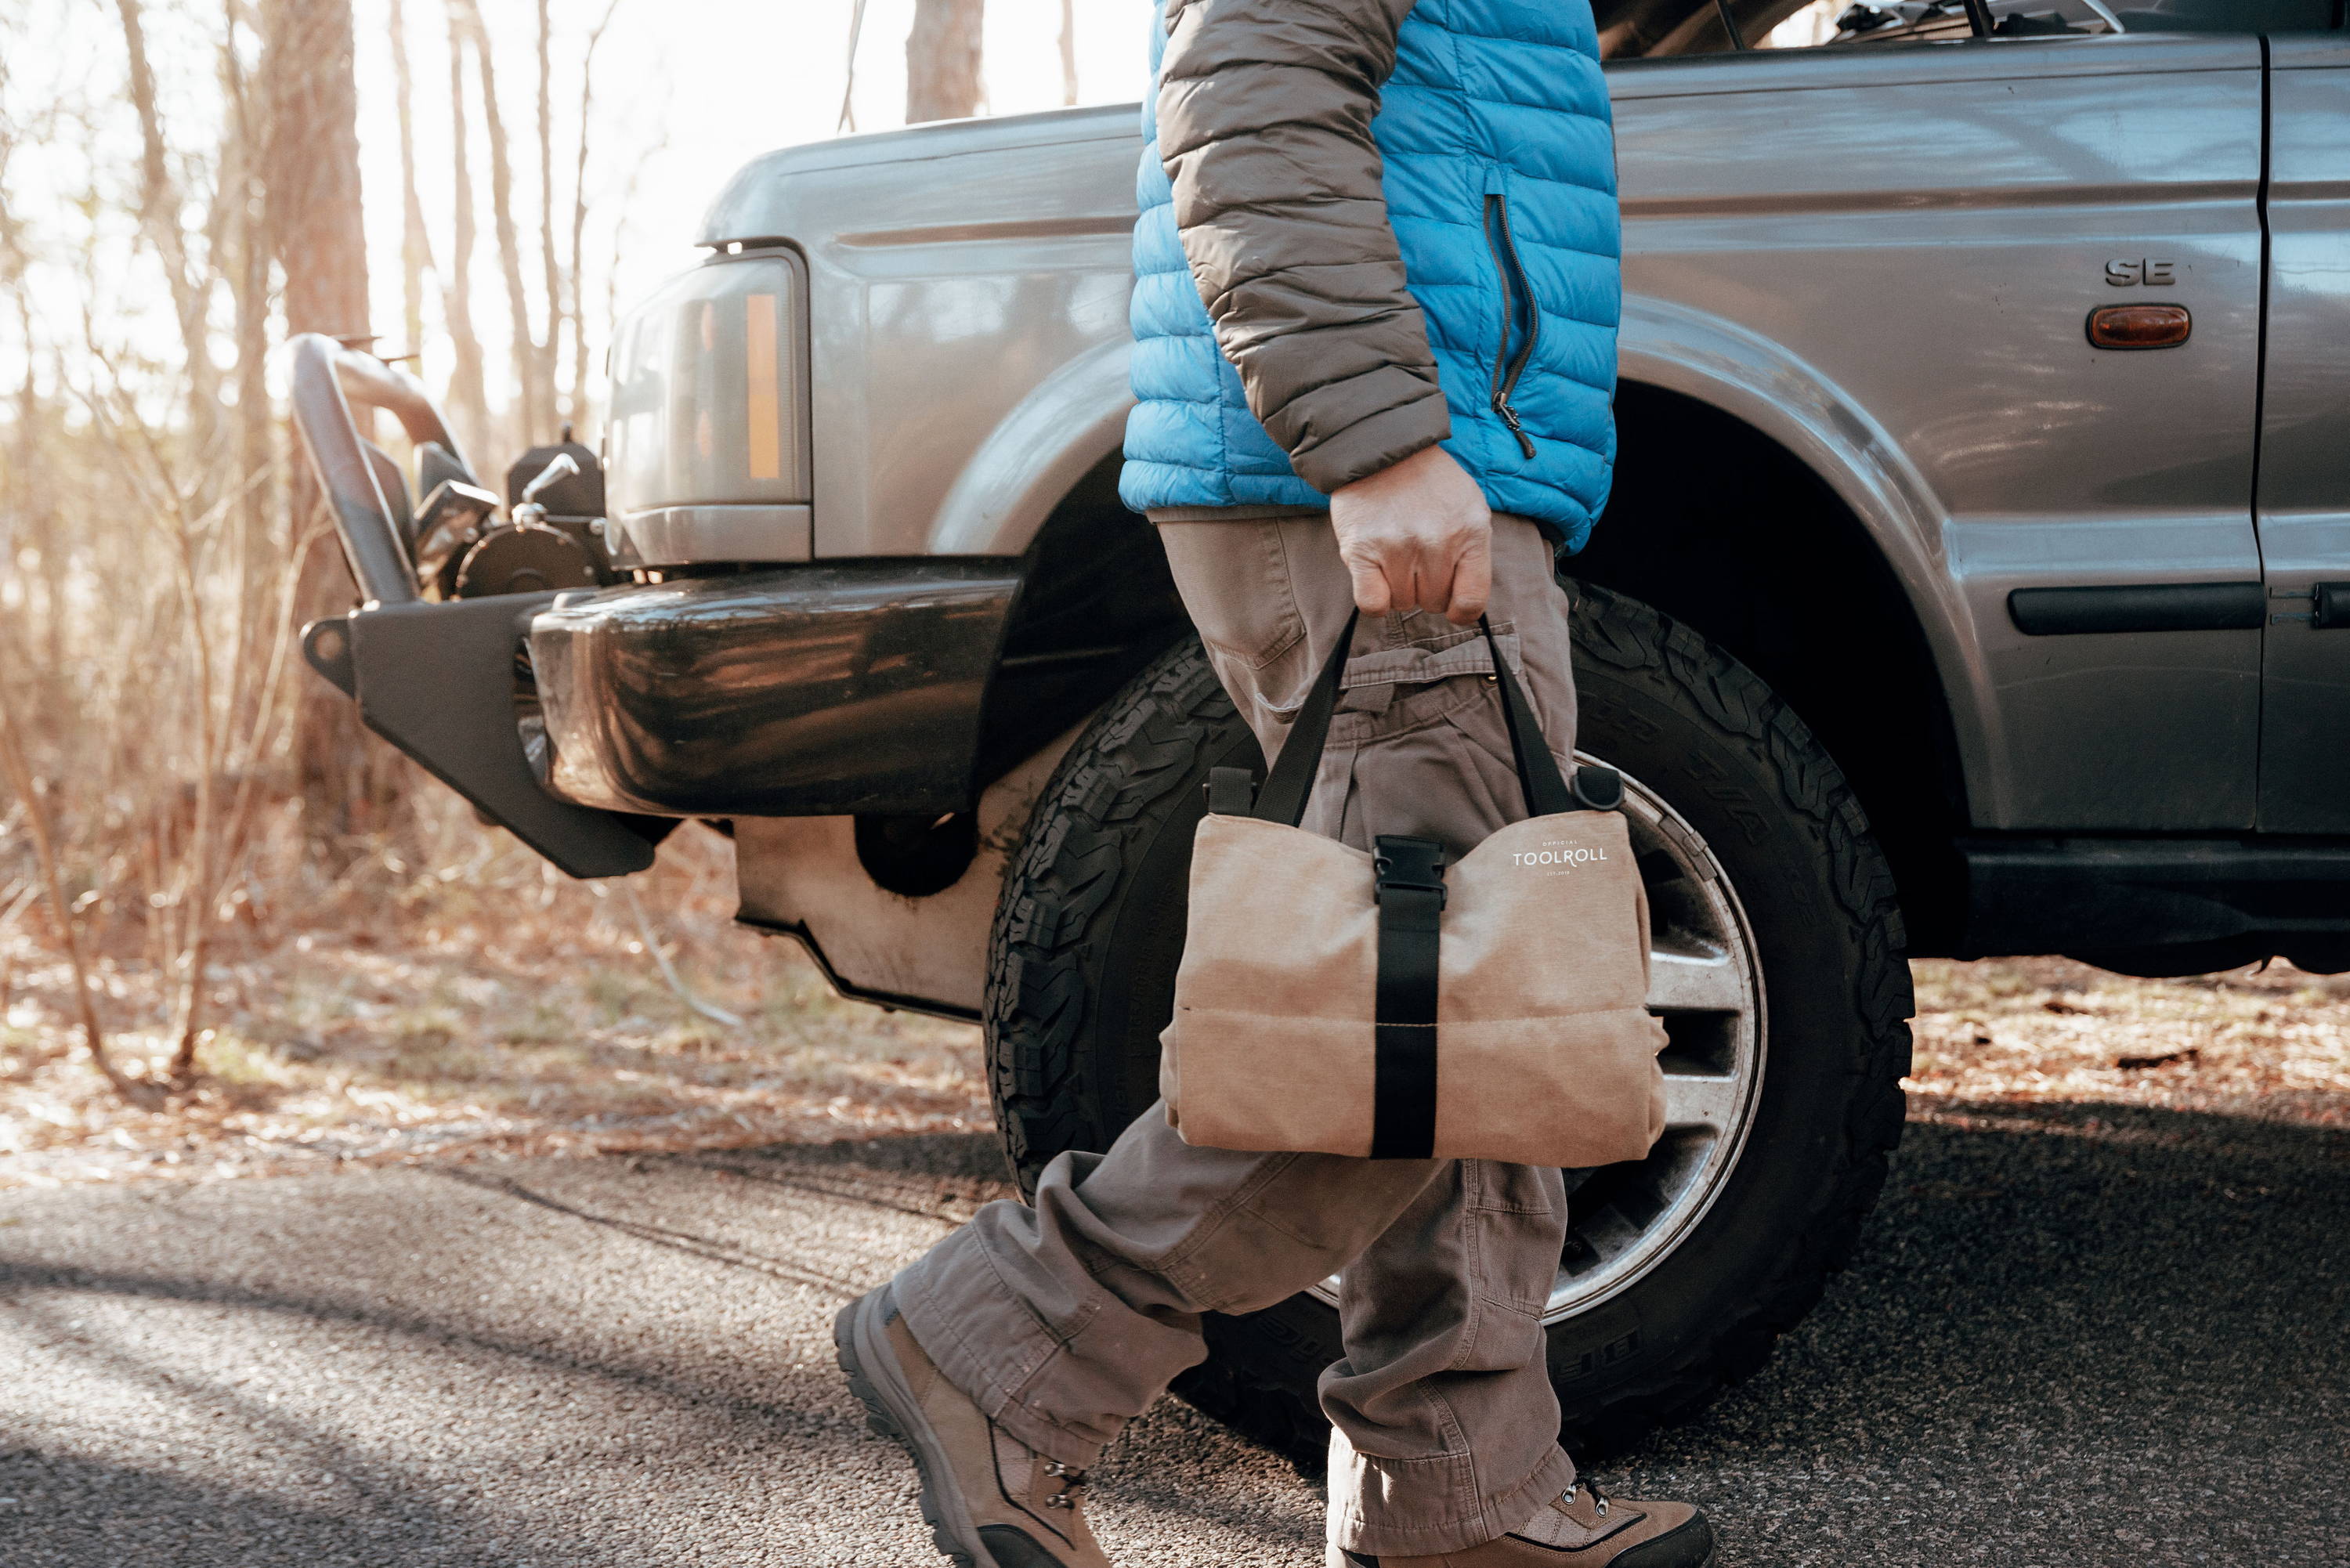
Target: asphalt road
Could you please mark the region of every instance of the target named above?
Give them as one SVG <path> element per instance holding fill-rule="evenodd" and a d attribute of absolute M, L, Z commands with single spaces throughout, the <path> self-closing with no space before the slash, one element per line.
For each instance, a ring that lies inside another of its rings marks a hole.
<path fill-rule="evenodd" d="M 984 1140 L 952 1138 L 654 1159 L 553 1162 L 0 1196 L 0 1562 L 5 1568 L 776 1565 L 933 1563 L 897 1450 L 867 1434 L 830 1362 L 829 1315 L 992 1192 Z M 2350 1135 L 2181 1113 L 2074 1106 L 1914 1127 L 1867 1247 L 1764 1372 L 1690 1423 L 1597 1471 L 1604 1483 L 1703 1501 L 1718 1517 L 1728 1564 L 2044 1567 L 2350 1563 Z M 1100 1531 L 1121 1564 L 1191 1568 L 1318 1564 L 1317 1487 L 1172 1400 L 1140 1420 L 1097 1475 Z"/>

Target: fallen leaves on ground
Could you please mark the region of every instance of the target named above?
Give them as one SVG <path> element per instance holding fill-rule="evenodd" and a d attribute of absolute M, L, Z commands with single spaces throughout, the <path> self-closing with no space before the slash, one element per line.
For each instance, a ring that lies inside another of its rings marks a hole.
<path fill-rule="evenodd" d="M 124 1106 L 91 1071 L 70 1027 L 70 986 L 62 962 L 18 933 L 0 981 L 0 1187 L 255 1175 L 495 1155 L 683 1151 L 905 1133 L 979 1130 L 990 1126 L 982 1045 L 975 1027 L 838 1000 L 795 945 L 732 925 L 730 847 L 698 827 L 676 836 L 638 894 L 687 994 L 666 982 L 625 899 L 518 860 L 458 878 L 421 872 L 371 919 L 224 951 L 210 977 L 215 1027 L 202 1050 L 203 1077 L 162 1111 Z M 2187 980 L 2128 980 L 2060 959 L 1918 961 L 1912 1116 L 1945 1120 L 2044 1102 L 2105 1102 L 2350 1127 L 2350 979 L 2308 975 L 2282 964 Z M 117 954 L 101 966 L 116 1050 L 129 1070 L 151 1080 L 169 1055 L 162 987 L 133 959 Z M 705 1016 L 695 1001 L 742 1019 L 734 1027 Z"/>
<path fill-rule="evenodd" d="M 976 1028 L 839 1000 L 794 943 L 732 925 L 730 849 L 698 827 L 678 836 L 637 895 L 687 993 L 666 982 L 625 899 L 608 889 L 536 873 L 433 884 L 374 923 L 307 933 L 273 947 L 232 953 L 211 974 L 216 1026 L 202 1048 L 200 1080 L 159 1112 L 124 1106 L 92 1071 L 70 1026 L 70 981 L 61 961 L 20 947 L 0 1007 L 0 1187 L 269 1174 L 496 1155 L 677 1151 L 985 1127 L 990 1116 Z M 127 959 L 103 966 L 117 1059 L 141 1078 L 159 1078 L 170 1051 L 152 974 Z M 739 1027 L 706 1017 L 694 1002 L 740 1018 Z"/>
<path fill-rule="evenodd" d="M 2314 976 L 2282 961 L 2189 979 L 2134 980 L 2059 958 L 1914 962 L 1918 1003 L 1911 1114 L 1939 1107 L 2095 1101 L 2337 1127 L 2350 1126 L 2350 976 Z"/>

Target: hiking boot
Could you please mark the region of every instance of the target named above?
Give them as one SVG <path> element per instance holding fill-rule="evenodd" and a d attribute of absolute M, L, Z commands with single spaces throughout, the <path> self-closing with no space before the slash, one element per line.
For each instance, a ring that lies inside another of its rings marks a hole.
<path fill-rule="evenodd" d="M 1111 1568 L 1083 1518 L 1081 1494 L 1086 1473 L 1037 1454 L 986 1417 L 975 1403 L 948 1382 L 912 1337 L 887 1285 L 844 1307 L 835 1320 L 837 1358 L 876 1434 L 894 1439 L 912 1456 L 920 1476 L 920 1507 L 938 1549 L 962 1568 Z"/>
<path fill-rule="evenodd" d="M 1586 1483 L 1578 1483 L 1555 1498 L 1518 1531 L 1474 1548 L 1421 1556 L 1378 1556 L 1349 1552 L 1333 1552 L 1332 1563 L 1356 1568 L 1711 1568 L 1716 1561 L 1714 1538 L 1709 1522 L 1699 1510 L 1690 1504 L 1605 1498 Z"/>

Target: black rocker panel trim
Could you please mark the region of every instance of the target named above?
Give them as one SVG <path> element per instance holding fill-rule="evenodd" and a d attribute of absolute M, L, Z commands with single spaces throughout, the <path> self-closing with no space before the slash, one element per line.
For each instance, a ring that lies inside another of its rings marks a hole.
<path fill-rule="evenodd" d="M 2255 629 L 2262 627 L 2266 611 L 2263 587 L 2259 581 L 2022 588 L 2009 593 L 2009 615 L 2018 629 L 2031 636 Z"/>

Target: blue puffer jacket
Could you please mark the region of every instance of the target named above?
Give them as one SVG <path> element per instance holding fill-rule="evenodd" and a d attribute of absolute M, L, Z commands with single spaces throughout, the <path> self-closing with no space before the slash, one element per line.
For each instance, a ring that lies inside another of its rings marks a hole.
<path fill-rule="evenodd" d="M 1619 237 L 1609 108 L 1588 0 L 1178 0 L 1174 47 L 1163 20 L 1152 34 L 1156 99 L 1145 106 L 1131 321 L 1136 342 L 1121 496 L 1134 510 L 1326 505 L 1326 492 L 1439 440 L 1482 485 L 1492 505 L 1546 524 L 1568 550 L 1582 545 L 1607 493 L 1614 451 L 1612 407 L 1620 298 Z"/>

